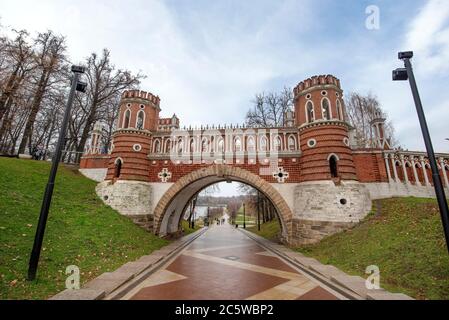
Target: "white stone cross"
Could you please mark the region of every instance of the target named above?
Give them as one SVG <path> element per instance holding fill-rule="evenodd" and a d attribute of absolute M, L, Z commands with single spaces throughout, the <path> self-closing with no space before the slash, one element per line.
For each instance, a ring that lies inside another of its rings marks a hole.
<path fill-rule="evenodd" d="M 284 171 L 283 167 L 279 167 L 278 166 L 277 171 L 273 172 L 273 177 L 277 179 L 278 183 L 284 183 L 287 178 L 289 177 L 289 173 L 286 171 Z"/>
<path fill-rule="evenodd" d="M 161 172 L 158 173 L 158 177 L 162 180 L 160 181 L 166 183 L 172 176 L 171 172 L 168 171 L 168 168 L 163 168 Z"/>

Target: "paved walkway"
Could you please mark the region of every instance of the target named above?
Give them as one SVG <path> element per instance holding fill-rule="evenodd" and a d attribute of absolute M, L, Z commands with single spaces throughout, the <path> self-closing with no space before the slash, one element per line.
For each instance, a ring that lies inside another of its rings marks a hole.
<path fill-rule="evenodd" d="M 338 299 L 339 295 L 324 287 L 262 247 L 239 231 L 227 224 L 220 226 L 214 226 L 193 242 L 183 251 L 125 295 L 122 299 L 147 300 L 169 299 L 204 300 L 210 299 L 229 300 L 258 299 L 280 300 L 302 299 Z"/>

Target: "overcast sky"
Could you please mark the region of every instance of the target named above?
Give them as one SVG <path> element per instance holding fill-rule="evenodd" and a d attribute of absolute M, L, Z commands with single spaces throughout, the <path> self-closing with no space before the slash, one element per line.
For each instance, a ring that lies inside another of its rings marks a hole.
<path fill-rule="evenodd" d="M 100 1 L 0 0 L 0 21 L 3 26 L 28 29 L 32 33 L 49 29 L 66 36 L 72 62 L 80 62 L 92 52 L 110 48 L 115 65 L 148 75 L 140 87 L 160 96 L 163 116 L 179 115 L 182 125 L 242 123 L 255 93 L 279 90 L 284 86 L 293 87 L 300 81 L 316 74 L 333 74 L 340 79 L 345 92 L 355 91 L 376 94 L 393 122 L 401 145 L 410 150 L 425 150 L 408 82 L 391 82 L 391 70 L 402 65 L 397 59 L 397 52 L 403 50 L 415 50 L 414 64 L 416 76 L 436 151 L 449 152 L 449 104 L 448 94 L 449 76 L 449 0 L 357 1 L 353 0 L 251 1 L 192 1 Z M 376 4 L 380 13 L 380 28 L 376 30 L 366 28 L 366 7 Z"/>

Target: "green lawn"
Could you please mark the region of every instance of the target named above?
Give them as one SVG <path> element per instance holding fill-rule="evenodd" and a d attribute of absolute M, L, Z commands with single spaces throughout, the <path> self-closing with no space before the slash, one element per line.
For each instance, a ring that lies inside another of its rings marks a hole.
<path fill-rule="evenodd" d="M 184 232 L 183 234 L 186 235 L 190 234 L 200 229 L 201 227 L 196 223 L 195 222 L 194 228 L 190 228 L 189 223 L 188 221 L 183 219 L 181 222 L 181 225 Z"/>
<path fill-rule="evenodd" d="M 104 272 L 114 270 L 124 263 L 135 259 L 169 243 L 136 226 L 129 220 L 103 204 L 94 191 L 96 183 L 82 176 L 75 170 L 71 170 L 63 166 L 59 168 L 55 189 L 40 261 L 37 280 L 33 282 L 25 281 L 29 256 L 32 246 L 42 198 L 50 167 L 49 163 L 27 160 L 0 158 L 0 299 L 44 299 L 64 289 L 66 276 L 65 271 L 67 266 L 76 265 L 80 268 L 81 282 L 84 283 Z"/>
<path fill-rule="evenodd" d="M 438 207 L 435 200 L 409 197 L 388 199 L 380 201 L 381 207 L 380 212 L 373 212 L 359 225 L 351 230 L 328 237 L 318 244 L 296 249 L 305 254 L 316 258 L 326 264 L 332 264 L 348 273 L 366 277 L 365 268 L 370 265 L 376 265 L 380 268 L 381 284 L 384 288 L 396 292 L 403 292 L 418 299 L 449 299 L 449 257 L 446 247 Z"/>
<path fill-rule="evenodd" d="M 261 229 L 259 232 L 257 225 L 247 228 L 247 230 L 256 234 L 272 241 L 278 242 L 279 240 L 279 235 L 281 231 L 281 228 L 278 220 L 274 218 L 274 220 L 261 224 Z"/>

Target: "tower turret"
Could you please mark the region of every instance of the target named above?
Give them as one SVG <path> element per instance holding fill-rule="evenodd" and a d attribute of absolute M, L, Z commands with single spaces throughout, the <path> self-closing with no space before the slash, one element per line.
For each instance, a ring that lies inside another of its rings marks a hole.
<path fill-rule="evenodd" d="M 385 136 L 385 123 L 386 119 L 382 114 L 381 112 L 377 111 L 376 111 L 373 119 L 370 123 L 372 128 L 373 138 L 373 147 L 383 149 L 389 149 L 391 148 L 389 139 Z"/>
<path fill-rule="evenodd" d="M 112 150 L 106 180 L 131 180 L 148 181 L 149 168 L 150 166 L 148 156 L 151 144 L 151 133 L 158 130 L 158 126 L 160 107 L 160 98 L 148 92 L 137 90 L 130 90 L 124 92 L 121 99 L 120 108 L 116 132 L 114 133 Z"/>
<path fill-rule="evenodd" d="M 301 81 L 294 89 L 295 123 L 299 130 L 300 134 L 302 156 L 301 157 L 301 175 L 303 181 L 331 180 L 337 181 L 342 180 L 357 180 L 355 167 L 349 142 L 349 126 L 346 122 L 344 106 L 342 98 L 343 92 L 340 86 L 340 81 L 332 75 L 320 75 Z"/>
<path fill-rule="evenodd" d="M 90 145 L 87 151 L 88 154 L 98 154 L 102 153 L 101 146 L 101 141 L 102 125 L 101 123 L 97 121 L 94 125 L 93 131 L 91 132 L 91 136 Z"/>

